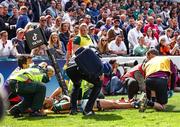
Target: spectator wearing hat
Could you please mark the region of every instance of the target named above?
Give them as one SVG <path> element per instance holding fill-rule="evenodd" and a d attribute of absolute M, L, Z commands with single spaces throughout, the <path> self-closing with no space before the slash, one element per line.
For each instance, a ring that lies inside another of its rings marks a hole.
<path fill-rule="evenodd" d="M 97 35 L 96 33 L 95 35 L 95 26 L 94 25 L 90 25 L 89 28 L 89 36 L 90 36 L 92 41 L 95 47 L 96 46 L 97 47 L 99 39 Z"/>
<path fill-rule="evenodd" d="M 124 36 L 123 38 L 123 35 L 119 34 L 121 35 L 117 35 L 115 39 L 116 40 L 114 40 L 110 42 L 108 48 L 109 46 L 110 52 L 110 53 L 118 55 L 122 55 L 122 56 L 127 54 L 127 49 L 123 40 Z"/>
<path fill-rule="evenodd" d="M 110 42 L 115 39 L 117 35 L 121 34 L 123 37 L 123 32 L 119 27 L 119 23 L 120 23 L 119 19 L 114 19 L 114 21 L 113 26 L 109 29 L 107 33 L 108 39 L 109 43 Z"/>
<path fill-rule="evenodd" d="M 93 25 L 92 22 L 91 16 L 89 15 L 85 15 L 84 22 L 84 24 L 85 22 L 88 26 Z"/>
<path fill-rule="evenodd" d="M 107 30 L 108 29 L 104 28 L 103 29 L 99 31 L 97 35 L 99 39 L 100 38 L 104 36 L 105 37 L 107 37 Z"/>
<path fill-rule="evenodd" d="M 28 23 L 29 21 L 30 23 L 30 20 L 27 14 L 28 8 L 25 6 L 21 6 L 20 9 L 20 14 L 17 21 L 16 25 L 16 29 L 20 28 L 24 28 Z"/>
<path fill-rule="evenodd" d="M 16 49 L 18 54 L 26 54 L 24 40 L 24 34 L 25 30 L 21 28 L 18 28 L 16 31 L 16 37 L 12 39 L 12 44 L 14 45 Z"/>

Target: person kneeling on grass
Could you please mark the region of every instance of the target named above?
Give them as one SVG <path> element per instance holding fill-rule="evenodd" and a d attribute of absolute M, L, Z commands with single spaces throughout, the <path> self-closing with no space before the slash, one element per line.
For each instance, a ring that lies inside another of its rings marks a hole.
<path fill-rule="evenodd" d="M 14 106 L 10 109 L 9 113 L 15 117 L 21 117 L 25 110 L 29 108 L 31 108 L 32 112 L 29 115 L 32 117 L 43 116 L 47 115 L 40 112 L 40 111 L 42 107 L 46 92 L 46 86 L 43 84 L 49 82 L 50 78 L 54 75 L 55 72 L 53 67 L 52 66 L 48 66 L 45 68 L 32 68 L 22 69 L 18 72 L 10 76 L 8 82 L 9 82 L 10 90 L 11 92 L 21 96 L 23 97 L 23 100 Z M 19 66 L 23 66 L 21 65 L 26 64 L 26 60 L 25 63 L 22 62 Z"/>
<path fill-rule="evenodd" d="M 151 106 L 155 109 L 161 111 L 163 111 L 165 108 L 168 101 L 168 93 L 172 92 L 173 91 L 176 77 L 176 70 L 174 65 L 172 61 L 166 56 L 158 56 L 158 51 L 154 49 L 150 49 L 146 54 L 147 60 L 143 68 L 145 72 L 145 79 L 147 97 L 149 100 L 147 103 L 147 105 Z M 170 83 L 170 87 L 168 90 L 168 83 Z"/>

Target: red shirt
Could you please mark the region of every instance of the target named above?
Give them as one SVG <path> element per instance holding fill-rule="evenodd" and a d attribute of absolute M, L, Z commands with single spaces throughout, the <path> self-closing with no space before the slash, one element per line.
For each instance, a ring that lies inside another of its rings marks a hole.
<path fill-rule="evenodd" d="M 144 27 L 144 33 L 146 33 L 149 27 L 150 28 L 153 30 L 154 28 L 156 31 L 154 34 L 154 35 L 158 41 L 159 35 L 159 30 L 157 25 L 153 24 L 146 24 Z"/>

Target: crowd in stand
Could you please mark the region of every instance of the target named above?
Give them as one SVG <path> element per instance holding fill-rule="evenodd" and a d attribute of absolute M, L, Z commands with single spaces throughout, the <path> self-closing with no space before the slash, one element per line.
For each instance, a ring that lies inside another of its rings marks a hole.
<path fill-rule="evenodd" d="M 180 3 L 166 0 L 115 0 L 100 0 L 96 1 L 84 0 L 53 0 L 49 1 L 43 0 L 4 0 L 0 0 L 0 57 L 14 57 L 18 54 L 46 55 L 46 48 L 54 48 L 57 52 L 57 57 L 60 57 L 66 54 L 71 54 L 74 41 L 81 30 L 79 27 L 83 22 L 87 24 L 86 28 L 92 42 L 99 50 L 101 54 L 109 55 L 114 54 L 112 55 L 131 56 L 144 56 L 148 49 L 154 47 L 158 49 L 161 55 L 180 55 Z M 48 41 L 48 46 L 43 45 L 31 51 L 28 46 L 24 35 L 29 31 L 30 31 L 39 26 L 44 32 Z"/>

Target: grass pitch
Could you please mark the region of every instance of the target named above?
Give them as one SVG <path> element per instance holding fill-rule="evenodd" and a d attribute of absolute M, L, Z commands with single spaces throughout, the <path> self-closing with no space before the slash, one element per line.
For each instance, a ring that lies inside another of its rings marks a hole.
<path fill-rule="evenodd" d="M 157 112 L 152 109 L 148 109 L 143 113 L 138 113 L 140 112 L 136 109 L 131 109 L 115 110 L 98 112 L 97 111 L 95 116 L 83 116 L 80 112 L 78 115 L 72 116 L 68 114 L 50 114 L 46 117 L 42 118 L 36 118 L 24 117 L 16 119 L 15 119 L 11 116 L 5 116 L 3 121 L 0 122 L 0 127 L 179 127 L 180 125 L 180 93 L 176 93 L 173 97 L 169 99 L 169 104 L 168 102 L 167 110 L 164 112 Z M 113 97 L 109 97 L 107 98 L 119 99 L 120 97 L 121 96 L 117 96 Z"/>

